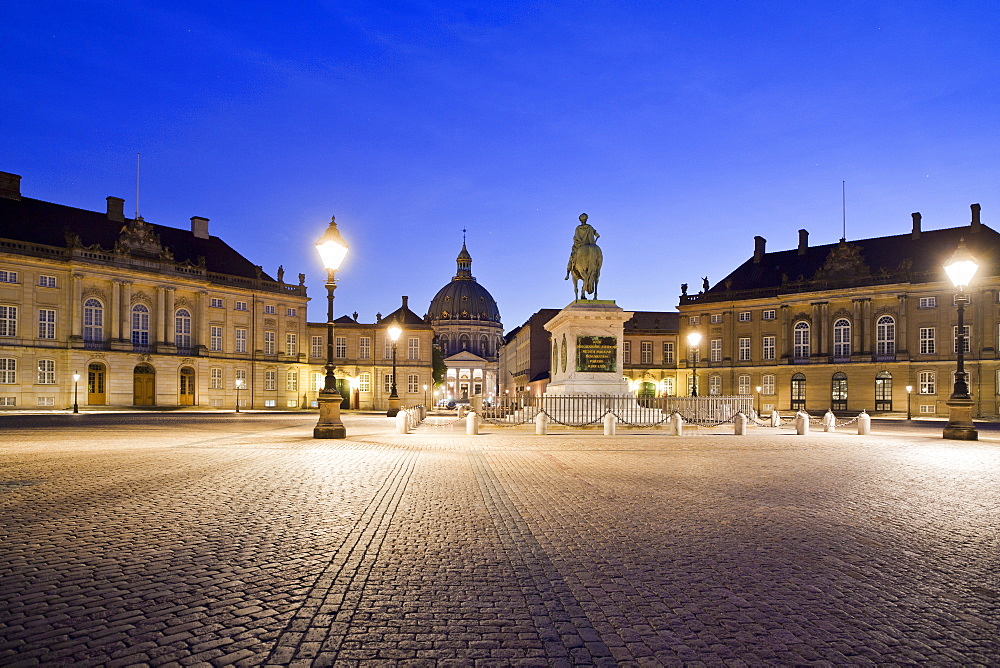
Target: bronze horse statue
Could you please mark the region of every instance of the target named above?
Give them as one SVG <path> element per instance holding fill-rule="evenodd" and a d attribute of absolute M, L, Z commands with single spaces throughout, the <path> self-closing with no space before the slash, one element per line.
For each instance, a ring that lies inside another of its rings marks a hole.
<path fill-rule="evenodd" d="M 566 281 L 572 276 L 573 280 L 575 300 L 587 299 L 587 294 L 591 294 L 593 299 L 597 299 L 597 290 L 603 258 L 602 252 L 596 241 L 600 236 L 592 226 L 587 223 L 588 217 L 585 213 L 579 216 L 580 223 L 577 227 L 574 236 L 574 240 L 567 268 Z M 579 285 L 579 281 L 583 281 L 582 290 Z"/>

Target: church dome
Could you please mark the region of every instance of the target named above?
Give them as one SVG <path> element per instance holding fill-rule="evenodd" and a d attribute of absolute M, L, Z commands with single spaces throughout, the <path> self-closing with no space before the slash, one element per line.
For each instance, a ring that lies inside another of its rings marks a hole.
<path fill-rule="evenodd" d="M 450 282 L 440 289 L 431 301 L 428 314 L 431 321 L 446 320 L 474 320 L 500 323 L 500 315 L 496 302 L 488 290 L 479 284 L 470 272 L 472 259 L 463 241 L 463 247 L 457 259 L 458 271 Z"/>

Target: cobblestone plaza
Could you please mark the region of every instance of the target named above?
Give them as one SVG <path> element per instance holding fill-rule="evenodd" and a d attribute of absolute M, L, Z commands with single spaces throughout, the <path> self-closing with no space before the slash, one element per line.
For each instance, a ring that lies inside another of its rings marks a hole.
<path fill-rule="evenodd" d="M 604 437 L 598 430 L 535 435 L 526 429 L 486 429 L 478 436 L 426 424 L 410 435 L 395 435 L 389 419 L 347 415 L 347 441 L 313 440 L 311 414 L 123 414 L 0 418 L 0 483 L 2 554 L 0 565 L 0 665 L 321 665 L 378 662 L 411 665 L 504 665 L 1000 663 L 1000 443 L 942 441 L 939 431 L 795 436 L 787 430 L 755 429 L 746 438 L 703 430 L 678 438 L 651 432 Z"/>

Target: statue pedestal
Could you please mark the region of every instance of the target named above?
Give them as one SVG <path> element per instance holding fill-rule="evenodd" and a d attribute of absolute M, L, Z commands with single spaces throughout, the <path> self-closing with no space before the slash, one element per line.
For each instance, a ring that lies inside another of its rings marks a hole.
<path fill-rule="evenodd" d="M 551 334 L 550 354 L 551 360 L 550 382 L 546 388 L 546 394 L 560 396 L 587 394 L 603 394 L 624 395 L 630 393 L 622 372 L 623 324 L 634 315 L 619 308 L 613 300 L 576 300 L 563 309 L 543 327 Z"/>

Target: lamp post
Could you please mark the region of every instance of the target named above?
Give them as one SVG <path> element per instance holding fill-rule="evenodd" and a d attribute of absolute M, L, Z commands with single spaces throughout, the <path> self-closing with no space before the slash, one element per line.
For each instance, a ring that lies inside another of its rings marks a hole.
<path fill-rule="evenodd" d="M 762 386 L 756 386 L 755 391 L 756 389 L 757 399 L 757 414 L 760 415 L 760 394 L 762 390 Z"/>
<path fill-rule="evenodd" d="M 960 240 L 959 246 L 944 268 L 956 289 L 957 319 L 957 334 L 956 338 L 957 358 L 957 369 L 952 394 L 946 403 L 949 407 L 949 420 L 943 431 L 943 438 L 955 440 L 978 440 L 978 432 L 971 421 L 971 411 L 973 403 L 969 391 L 967 376 L 964 367 L 965 338 L 964 323 L 964 309 L 966 302 L 965 290 L 969 285 L 979 267 L 965 245 L 964 240 Z"/>
<path fill-rule="evenodd" d="M 334 292 L 336 285 L 335 274 L 347 253 L 348 247 L 339 232 L 333 215 L 327 230 L 315 244 L 327 273 L 326 285 L 328 306 L 327 319 L 327 363 L 325 367 L 326 373 L 323 387 L 318 396 L 319 418 L 314 430 L 314 438 L 341 439 L 346 437 L 346 429 L 341 419 L 340 410 L 342 398 L 336 387 L 334 356 Z"/>
<path fill-rule="evenodd" d="M 392 365 L 391 388 L 389 399 L 389 407 L 387 413 L 387 417 L 394 417 L 398 414 L 400 404 L 397 392 L 396 373 L 396 351 L 397 349 L 396 342 L 403 331 L 394 317 L 387 330 L 387 332 L 392 342 Z"/>
<path fill-rule="evenodd" d="M 75 372 L 72 376 L 74 384 L 74 389 L 73 414 L 79 414 L 78 399 L 78 383 L 81 377 L 79 373 Z"/>
<path fill-rule="evenodd" d="M 423 384 L 424 398 L 424 402 L 425 408 L 427 408 L 428 398 L 427 389 L 428 391 L 428 386 L 427 384 Z"/>
<path fill-rule="evenodd" d="M 236 403 L 235 412 L 238 413 L 240 412 L 240 391 L 243 387 L 245 382 L 242 378 L 235 379 L 236 399 Z"/>
<path fill-rule="evenodd" d="M 905 387 L 907 394 L 907 419 L 908 421 L 912 419 L 911 408 L 911 395 L 913 387 L 909 385 Z"/>
<path fill-rule="evenodd" d="M 697 386 L 697 370 L 698 348 L 702 337 L 700 333 L 696 331 L 692 331 L 687 334 L 687 339 L 689 346 L 689 354 L 692 360 L 692 372 L 691 397 L 698 397 Z"/>

